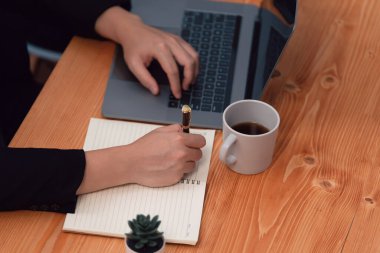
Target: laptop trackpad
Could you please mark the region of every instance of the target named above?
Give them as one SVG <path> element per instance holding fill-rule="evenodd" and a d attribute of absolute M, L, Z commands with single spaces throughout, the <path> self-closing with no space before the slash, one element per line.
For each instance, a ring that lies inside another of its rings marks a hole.
<path fill-rule="evenodd" d="M 144 87 L 140 84 L 136 82 L 117 80 L 119 79 L 110 79 L 108 83 L 108 87 L 105 95 L 103 107 L 103 113 L 109 117 L 122 118 L 126 115 L 130 118 L 143 121 L 150 121 L 149 118 L 153 122 L 159 119 L 164 120 L 168 118 L 167 111 L 167 107 L 169 91 L 169 86 L 160 86 L 160 95 L 154 96 Z"/>

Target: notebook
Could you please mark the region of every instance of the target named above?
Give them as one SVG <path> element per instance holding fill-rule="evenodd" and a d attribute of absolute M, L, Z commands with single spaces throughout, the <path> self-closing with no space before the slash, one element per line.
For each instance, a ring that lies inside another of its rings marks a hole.
<path fill-rule="evenodd" d="M 198 127 L 222 129 L 222 113 L 225 107 L 236 100 L 253 98 L 260 99 L 263 90 L 285 46 L 293 31 L 296 12 L 296 0 L 263 0 L 263 7 L 254 5 L 201 0 L 146 0 L 142 1 L 136 0 L 132 2 L 132 11 L 140 16 L 145 23 L 180 36 L 191 44 L 198 52 L 200 56 L 200 72 L 195 84 L 189 92 L 183 91 L 182 100 L 176 100 L 171 94 L 167 79 L 165 74 L 155 61 L 150 65 L 149 69 L 160 85 L 160 95 L 154 96 L 142 86 L 128 69 L 124 61 L 121 47 L 117 48 L 102 107 L 102 113 L 104 117 L 166 124 L 176 122 L 178 109 L 184 104 L 189 104 L 192 109 L 192 124 Z"/>
<path fill-rule="evenodd" d="M 63 227 L 63 231 L 117 237 L 124 237 L 125 233 L 129 232 L 128 220 L 132 220 L 138 214 L 159 215 L 161 222 L 159 230 L 164 232 L 165 239 L 169 243 L 180 243 L 194 245 L 198 239 L 201 221 L 205 191 L 211 156 L 215 131 L 213 130 L 192 129 L 191 132 L 205 135 L 207 145 L 202 149 L 203 155 L 195 171 L 187 175 L 176 185 L 158 188 L 151 188 L 138 185 L 125 185 L 79 196 L 74 214 L 67 213 Z M 158 125 L 91 118 L 83 150 L 91 150 L 120 145 L 130 143 L 159 126 Z"/>

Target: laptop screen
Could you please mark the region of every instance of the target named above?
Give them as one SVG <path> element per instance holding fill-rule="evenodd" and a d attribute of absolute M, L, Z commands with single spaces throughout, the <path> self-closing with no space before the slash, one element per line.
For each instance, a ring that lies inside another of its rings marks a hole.
<path fill-rule="evenodd" d="M 284 48 L 294 29 L 296 9 L 296 0 L 264 0 L 256 25 L 253 43 L 252 52 L 249 82 L 254 85 L 247 85 L 246 97 L 250 98 L 259 99 L 266 84 L 274 70 L 276 64 L 283 51 Z"/>

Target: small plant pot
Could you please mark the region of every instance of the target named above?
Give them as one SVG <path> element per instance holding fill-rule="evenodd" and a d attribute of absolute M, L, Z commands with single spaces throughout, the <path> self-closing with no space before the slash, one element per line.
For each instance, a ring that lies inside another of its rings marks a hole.
<path fill-rule="evenodd" d="M 127 236 L 124 241 L 125 241 L 126 251 L 126 253 L 164 253 L 165 249 L 165 241 L 163 238 L 159 240 L 163 241 L 161 242 L 163 243 L 159 243 L 160 247 L 154 248 L 155 249 L 149 248 L 144 248 L 140 250 L 142 251 L 137 251 L 134 249 L 133 248 L 132 244 L 134 243 L 129 241 L 128 240 Z"/>

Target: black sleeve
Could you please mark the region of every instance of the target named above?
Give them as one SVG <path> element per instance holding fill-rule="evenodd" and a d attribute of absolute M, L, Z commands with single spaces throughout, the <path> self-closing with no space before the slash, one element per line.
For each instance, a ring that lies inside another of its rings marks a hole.
<path fill-rule="evenodd" d="M 126 10 L 130 10 L 131 5 L 129 0 L 41 0 L 46 4 L 48 8 L 57 13 L 57 17 L 65 20 L 73 29 L 76 34 L 88 37 L 96 37 L 97 35 L 94 29 L 95 23 L 97 19 L 104 11 L 113 6 L 120 6 Z"/>
<path fill-rule="evenodd" d="M 74 212 L 77 198 L 76 191 L 83 179 L 85 166 L 85 155 L 83 150 L 33 149 L 35 148 L 0 148 L 0 171 L 1 175 L 0 180 L 0 210 L 4 211 L 9 210 L 31 210 L 50 211 L 66 213 L 67 212 Z"/>
<path fill-rule="evenodd" d="M 0 9 L 3 8 L 7 11 L 9 11 L 22 14 L 29 21 L 35 22 L 36 19 L 44 25 L 50 25 L 57 28 L 58 30 L 62 29 L 73 35 L 78 35 L 87 37 L 100 38 L 95 31 L 95 23 L 97 19 L 104 11 L 113 6 L 119 6 L 127 10 L 131 8 L 130 0 L 14 0 L 12 1 L 6 1 L 0 4 Z M 59 33 L 61 31 L 55 31 Z"/>

